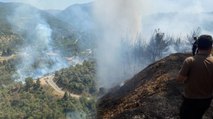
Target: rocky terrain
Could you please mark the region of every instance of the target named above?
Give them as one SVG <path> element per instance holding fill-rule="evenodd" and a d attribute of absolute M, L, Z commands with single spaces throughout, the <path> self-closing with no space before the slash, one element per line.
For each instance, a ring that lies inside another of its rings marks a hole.
<path fill-rule="evenodd" d="M 181 67 L 182 63 L 187 56 L 190 56 L 190 54 L 184 54 L 176 53 L 178 54 L 173 54 L 169 56 L 150 65 L 142 71 L 137 74 L 131 79 L 127 81 L 123 86 L 118 86 L 112 89 L 106 95 L 99 99 L 97 106 L 97 118 L 100 119 L 178 119 L 179 110 L 182 100 L 182 95 L 183 85 L 176 82 L 175 79 L 177 74 Z M 211 119 L 213 107 L 211 107 L 205 115 L 204 119 Z"/>

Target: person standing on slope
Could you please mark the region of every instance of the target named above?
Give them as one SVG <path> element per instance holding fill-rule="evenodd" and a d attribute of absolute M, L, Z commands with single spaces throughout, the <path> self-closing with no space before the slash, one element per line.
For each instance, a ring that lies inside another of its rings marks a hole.
<path fill-rule="evenodd" d="M 212 98 L 213 90 L 213 57 L 211 54 L 212 45 L 213 41 L 212 36 L 208 35 L 201 35 L 198 39 L 198 53 L 193 56 L 186 58 L 180 71 L 177 80 L 178 81 L 184 82 L 184 96 L 182 104 L 180 110 L 180 118 L 183 119 L 202 119 L 202 117 L 206 111 L 210 106 Z"/>
<path fill-rule="evenodd" d="M 192 48 L 192 52 L 193 56 L 198 53 L 198 42 L 197 37 L 193 37 L 194 41 Z"/>

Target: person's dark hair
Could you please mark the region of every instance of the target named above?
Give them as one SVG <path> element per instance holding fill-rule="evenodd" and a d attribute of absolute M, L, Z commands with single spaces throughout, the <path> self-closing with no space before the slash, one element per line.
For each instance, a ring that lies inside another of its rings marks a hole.
<path fill-rule="evenodd" d="M 193 38 L 196 42 L 197 38 L 195 35 Z"/>
<path fill-rule="evenodd" d="M 208 49 L 212 48 L 213 40 L 211 35 L 201 35 L 198 39 L 198 49 L 205 50 L 210 50 Z"/>

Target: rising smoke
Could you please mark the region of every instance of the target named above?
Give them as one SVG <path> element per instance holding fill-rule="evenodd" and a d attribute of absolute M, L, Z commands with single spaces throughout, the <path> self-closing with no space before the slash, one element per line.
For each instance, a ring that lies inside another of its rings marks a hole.
<path fill-rule="evenodd" d="M 171 53 L 180 52 L 190 52 L 190 42 L 187 40 L 192 36 L 192 32 L 200 27 L 202 33 L 207 33 L 211 34 L 212 30 L 211 26 L 212 20 L 209 20 L 213 17 L 209 14 L 210 9 L 205 7 L 210 1 L 201 2 L 200 0 L 191 1 L 183 0 L 178 1 L 164 0 L 148 0 L 150 1 L 140 0 L 96 0 L 94 4 L 94 13 L 97 25 L 98 47 L 97 53 L 98 71 L 99 86 L 109 88 L 120 83 L 123 80 L 127 79 L 131 77 L 145 66 L 151 62 L 144 58 L 141 62 L 137 62 L 134 66 L 137 65 L 137 70 L 132 71 L 131 64 L 123 60 L 130 58 L 129 62 L 135 62 L 131 59 L 134 59 L 130 51 L 129 53 L 130 55 L 124 58 L 123 55 L 127 55 L 129 50 L 137 44 L 139 39 L 142 44 L 149 43 L 152 36 L 153 31 L 156 29 L 161 29 L 159 30 L 167 35 L 164 37 L 170 40 L 175 38 L 175 40 L 180 39 L 180 44 L 171 44 L 163 54 L 165 56 Z M 132 44 L 130 45 L 124 45 L 123 42 L 126 44 Z"/>
<path fill-rule="evenodd" d="M 147 30 L 143 30 L 143 34 L 148 34 L 155 29 L 159 28 L 164 32 L 170 35 L 177 37 L 184 37 L 194 30 L 198 28 L 199 26 L 202 30 L 202 33 L 210 33 L 211 30 L 212 32 L 212 28 L 210 31 L 208 23 L 213 21 L 212 20 L 212 15 L 210 14 L 212 10 L 210 6 L 207 4 L 212 4 L 212 1 L 208 0 L 200 1 L 201 0 L 196 0 L 192 1 L 186 0 L 173 1 L 169 0 L 151 0 L 150 3 L 152 5 L 151 10 L 147 11 L 146 16 L 143 17 L 142 28 Z"/>
<path fill-rule="evenodd" d="M 203 33 L 208 33 L 213 31 L 212 27 L 212 15 L 205 13 L 206 9 L 202 6 L 210 5 L 211 0 L 204 0 L 204 2 L 200 2 L 200 0 L 188 1 L 190 0 L 178 0 L 180 1 L 165 0 L 96 0 L 94 4 L 94 14 L 95 18 L 98 48 L 96 53 L 98 64 L 98 78 L 99 80 L 98 85 L 101 87 L 110 88 L 131 77 L 149 63 L 145 58 L 137 62 L 133 65 L 134 60 L 134 55 L 132 55 L 131 48 L 138 45 L 138 39 L 143 44 L 138 46 L 142 47 L 144 43 L 148 43 L 154 30 L 159 28 L 163 32 L 172 36 L 179 37 L 184 40 L 186 40 L 186 35 L 198 27 L 201 27 Z M 17 74 L 21 80 L 27 77 L 31 77 L 35 78 L 57 70 L 63 67 L 67 66 L 67 62 L 57 53 L 53 50 L 52 41 L 52 30 L 50 25 L 42 18 L 37 10 L 34 10 L 25 6 L 17 8 L 13 15 L 8 17 L 8 21 L 12 24 L 14 31 L 20 33 L 25 40 L 24 45 L 19 51 L 21 58 L 21 62 L 17 67 Z M 166 55 L 182 50 L 178 47 L 174 49 L 175 45 L 171 45 L 165 53 Z M 77 112 L 68 113 L 68 117 L 79 118 L 82 114 Z M 86 27 L 84 24 L 82 27 Z M 212 11 L 208 9 L 207 11 Z"/>
<path fill-rule="evenodd" d="M 94 13 L 96 17 L 97 27 L 99 36 L 98 45 L 97 55 L 98 67 L 98 79 L 100 79 L 99 85 L 108 88 L 114 85 L 115 85 L 122 80 L 130 77 L 124 77 L 125 75 L 123 71 L 122 66 L 124 65 L 122 61 L 122 51 L 124 47 L 122 45 L 121 47 L 121 42 L 128 40 L 129 42 L 133 44 L 136 39 L 137 35 L 140 33 L 141 27 L 141 18 L 140 7 L 142 6 L 139 6 L 141 1 L 139 0 L 115 0 L 117 1 L 111 0 L 98 0 L 95 2 L 94 9 Z"/>
<path fill-rule="evenodd" d="M 209 33 L 213 31 L 212 26 L 212 16 L 206 12 L 212 11 L 209 6 L 212 1 L 206 0 L 202 2 L 199 0 L 192 1 L 186 0 L 175 1 L 167 0 L 151 0 L 147 1 L 143 0 L 96 0 L 94 3 L 94 12 L 96 27 L 98 48 L 96 53 L 98 64 L 98 72 L 99 86 L 110 87 L 124 80 L 129 78 L 147 64 L 148 61 L 139 62 L 133 66 L 131 64 L 133 57 L 129 51 L 133 47 L 138 43 L 138 40 L 143 43 L 149 42 L 150 39 L 154 30 L 159 28 L 163 32 L 169 35 L 177 37 L 181 37 L 181 39 L 186 41 L 188 34 L 199 27 L 202 29 L 202 33 Z M 52 47 L 52 30 L 47 22 L 41 17 L 37 11 L 22 6 L 16 9 L 14 15 L 8 17 L 8 19 L 14 28 L 15 31 L 21 33 L 26 41 L 24 47 L 20 49 L 22 56 L 22 62 L 17 67 L 19 76 L 23 78 L 28 77 L 37 77 L 49 72 L 57 70 L 66 65 L 66 61 L 61 58 L 60 54 L 55 54 Z M 165 54 L 177 52 L 178 48 L 174 49 L 172 45 Z M 134 67 L 138 65 L 134 71 L 130 67 Z M 125 55 L 129 55 L 128 58 L 124 57 Z M 125 60 L 130 59 L 128 62 Z"/>
<path fill-rule="evenodd" d="M 14 32 L 17 32 L 23 36 L 24 40 L 24 45 L 19 49 L 18 53 L 20 56 L 21 62 L 17 65 L 16 70 L 17 68 L 17 75 L 15 78 L 19 80 L 23 80 L 28 77 L 37 78 L 44 75 L 45 74 L 53 72 L 67 66 L 67 62 L 61 57 L 59 53 L 55 53 L 52 46 L 52 30 L 47 22 L 42 18 L 37 10 L 31 7 L 23 5 L 19 6 L 21 7 L 17 7 L 13 15 L 12 16 L 8 16 L 8 21 L 12 24 Z"/>
<path fill-rule="evenodd" d="M 72 112 L 66 113 L 66 119 L 87 119 L 86 114 L 83 112 L 73 111 L 75 112 Z"/>

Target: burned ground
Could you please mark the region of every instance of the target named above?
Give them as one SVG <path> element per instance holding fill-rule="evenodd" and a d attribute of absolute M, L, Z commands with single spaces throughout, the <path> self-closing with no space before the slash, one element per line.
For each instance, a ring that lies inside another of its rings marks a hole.
<path fill-rule="evenodd" d="M 178 119 L 179 108 L 181 104 L 182 100 L 182 95 L 183 85 L 176 82 L 175 79 L 177 74 L 181 67 L 182 63 L 187 56 L 190 56 L 190 54 L 184 54 L 176 53 L 178 54 L 173 54 L 169 56 L 150 65 L 142 71 L 137 74 L 131 79 L 126 82 L 122 87 L 117 87 L 112 89 L 106 95 L 99 99 L 97 106 L 97 118 L 100 119 Z M 205 119 L 210 118 L 212 109 L 212 106 L 205 115 Z"/>

